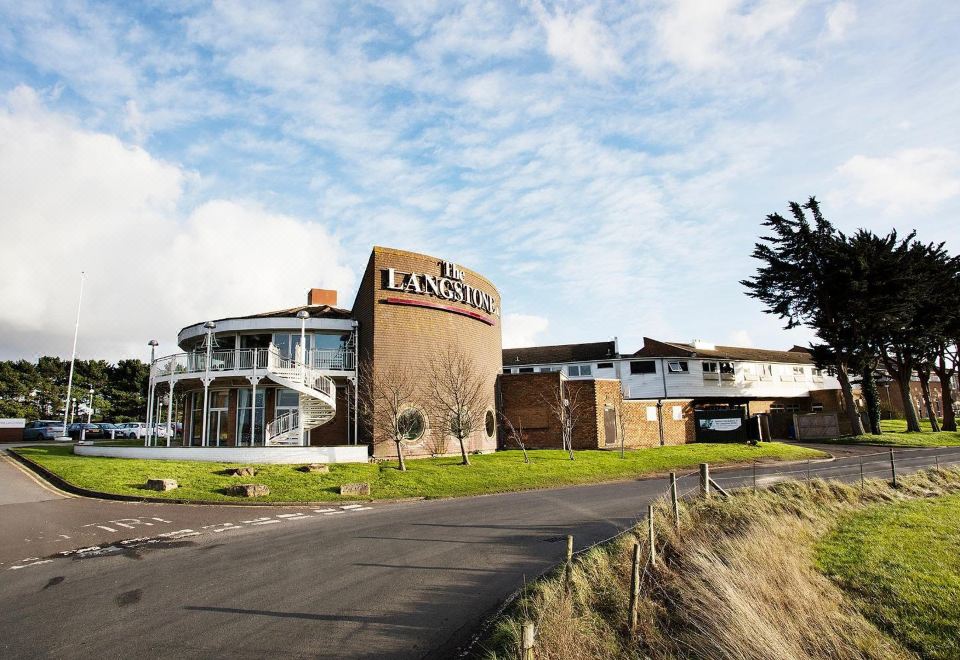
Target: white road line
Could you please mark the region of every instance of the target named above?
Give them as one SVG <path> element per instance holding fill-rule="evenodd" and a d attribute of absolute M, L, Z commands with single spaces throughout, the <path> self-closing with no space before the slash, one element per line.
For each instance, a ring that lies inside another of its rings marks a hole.
<path fill-rule="evenodd" d="M 252 526 L 272 524 L 274 524 L 282 522 L 281 520 L 269 519 L 268 520 L 264 520 L 259 522 L 256 522 L 252 523 Z"/>
<path fill-rule="evenodd" d="M 270 518 L 268 517 L 259 517 L 261 518 L 256 518 L 254 519 L 241 521 L 241 523 L 246 524 L 251 524 L 256 523 L 262 521 L 270 520 Z"/>
<path fill-rule="evenodd" d="M 292 514 L 279 514 L 275 517 L 280 518 L 285 518 L 306 517 L 311 517 L 306 514 L 300 513 L 294 513 Z"/>
<path fill-rule="evenodd" d="M 332 510 L 324 512 L 324 515 L 331 515 L 336 514 L 345 513 L 345 511 L 341 510 Z"/>
<path fill-rule="evenodd" d="M 352 509 L 356 509 L 362 507 L 362 505 L 356 504 L 352 504 L 348 505 L 341 505 L 340 508 L 343 509 L 347 510 Z"/>
<path fill-rule="evenodd" d="M 8 570 L 17 570 L 23 568 L 44 564 L 53 562 L 48 558 L 47 560 L 36 561 L 32 563 L 10 566 Z"/>
<path fill-rule="evenodd" d="M 169 537 L 181 538 L 199 535 L 199 533 L 191 529 L 186 529 L 163 533 L 158 535 L 159 538 L 171 538 Z"/>
<path fill-rule="evenodd" d="M 331 508 L 323 508 L 325 509 L 320 509 L 312 510 L 316 513 L 327 513 L 335 510 Z"/>

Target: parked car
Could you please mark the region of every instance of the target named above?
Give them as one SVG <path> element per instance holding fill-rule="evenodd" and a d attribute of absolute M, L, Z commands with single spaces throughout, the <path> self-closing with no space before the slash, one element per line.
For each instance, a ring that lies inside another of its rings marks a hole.
<path fill-rule="evenodd" d="M 98 424 L 88 423 L 75 423 L 68 426 L 68 434 L 72 439 L 77 440 L 83 437 L 88 440 L 95 439 L 110 438 L 108 433 L 105 437 L 102 429 Z"/>
<path fill-rule="evenodd" d="M 51 440 L 63 436 L 63 422 L 50 420 L 36 420 L 26 424 L 23 431 L 23 440 Z"/>
<path fill-rule="evenodd" d="M 122 438 L 121 431 L 118 425 L 110 423 L 98 423 L 97 425 L 103 433 L 103 437 L 108 438 Z"/>
<path fill-rule="evenodd" d="M 122 438 L 132 438 L 141 439 L 146 436 L 148 427 L 146 423 L 140 422 L 128 422 L 115 425 L 119 428 L 115 437 Z M 157 437 L 166 437 L 166 429 L 165 425 L 157 425 L 156 430 Z"/>

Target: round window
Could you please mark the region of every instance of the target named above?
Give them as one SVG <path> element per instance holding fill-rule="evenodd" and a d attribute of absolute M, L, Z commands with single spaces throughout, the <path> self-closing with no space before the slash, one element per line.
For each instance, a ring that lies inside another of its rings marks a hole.
<path fill-rule="evenodd" d="M 486 433 L 488 437 L 493 437 L 496 431 L 496 424 L 495 417 L 493 411 L 487 410 L 485 418 L 485 427 Z"/>
<path fill-rule="evenodd" d="M 419 439 L 424 434 L 426 423 L 422 412 L 414 408 L 401 412 L 398 418 L 398 429 L 405 440 L 410 441 Z"/>

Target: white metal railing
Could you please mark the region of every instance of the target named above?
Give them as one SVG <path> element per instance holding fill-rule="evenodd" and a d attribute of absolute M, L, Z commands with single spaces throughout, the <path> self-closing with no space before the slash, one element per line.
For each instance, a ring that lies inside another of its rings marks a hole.
<path fill-rule="evenodd" d="M 265 445 L 269 447 L 273 439 L 286 434 L 300 426 L 298 409 L 280 416 L 267 424 L 264 430 Z"/>
<path fill-rule="evenodd" d="M 349 371 L 355 369 L 353 352 L 345 349 L 315 349 L 308 352 L 308 363 L 311 368 L 318 369 L 336 371 Z"/>
<path fill-rule="evenodd" d="M 209 372 L 253 370 L 254 366 L 258 369 L 275 369 L 285 371 L 292 371 L 303 367 L 296 358 L 283 355 L 276 347 L 249 349 L 219 349 L 211 352 L 210 357 Z M 176 375 L 207 373 L 207 354 L 203 352 L 190 352 L 170 355 L 155 359 L 151 374 L 158 377 Z M 337 349 L 318 349 L 308 352 L 306 363 L 312 371 L 350 371 L 355 368 L 353 352 Z"/>

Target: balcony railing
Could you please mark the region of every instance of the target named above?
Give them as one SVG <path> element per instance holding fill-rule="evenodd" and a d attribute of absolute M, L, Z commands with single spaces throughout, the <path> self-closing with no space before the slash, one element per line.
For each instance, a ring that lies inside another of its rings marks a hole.
<path fill-rule="evenodd" d="M 203 352 L 194 352 L 174 354 L 156 359 L 153 365 L 152 374 L 156 377 L 236 371 L 261 370 L 272 368 L 283 370 L 296 368 L 295 359 L 280 354 L 274 347 L 266 348 L 215 350 L 210 353 L 209 371 L 207 367 L 207 354 Z M 308 352 L 307 364 L 311 369 L 324 371 L 351 371 L 355 368 L 353 352 L 347 350 L 333 349 L 318 349 Z"/>

